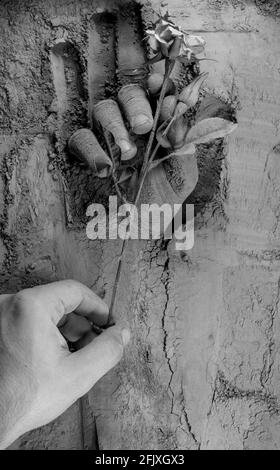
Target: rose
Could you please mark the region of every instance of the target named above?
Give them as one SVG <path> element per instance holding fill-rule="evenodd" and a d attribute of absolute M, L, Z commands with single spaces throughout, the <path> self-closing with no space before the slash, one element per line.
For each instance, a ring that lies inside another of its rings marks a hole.
<path fill-rule="evenodd" d="M 192 55 L 196 55 L 204 51 L 205 41 L 202 37 L 191 35 L 183 31 L 173 23 L 164 19 L 160 19 L 156 25 L 155 29 L 151 29 L 147 30 L 147 34 L 150 39 L 150 44 L 152 51 L 157 55 L 151 60 L 158 61 L 167 58 L 174 60 L 176 59 L 182 62 L 190 60 Z"/>

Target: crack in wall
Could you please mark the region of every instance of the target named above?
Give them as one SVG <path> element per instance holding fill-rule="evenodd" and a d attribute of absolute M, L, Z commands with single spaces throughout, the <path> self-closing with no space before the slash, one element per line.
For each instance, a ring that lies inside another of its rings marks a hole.
<path fill-rule="evenodd" d="M 165 304 L 163 310 L 161 322 L 163 333 L 163 350 L 166 361 L 171 374 L 168 386 L 172 396 L 171 409 L 171 413 L 174 414 L 174 405 L 175 395 L 173 390 L 171 386 L 174 374 L 174 371 L 171 364 L 171 360 L 168 354 L 167 346 L 168 336 L 168 331 L 166 327 L 166 319 L 167 311 L 169 304 L 169 291 L 170 273 L 169 266 L 170 260 L 168 252 L 168 243 L 170 242 L 165 242 L 164 248 L 166 251 L 166 255 L 167 257 L 163 267 L 163 271 L 161 277 L 161 281 L 164 287 L 166 299 Z"/>
<path fill-rule="evenodd" d="M 200 450 L 201 446 L 201 442 L 197 439 L 193 430 L 187 414 L 186 410 L 184 410 L 184 417 L 186 426 L 189 433 L 194 441 L 194 442 L 197 446 L 197 450 Z"/>
<path fill-rule="evenodd" d="M 260 381 L 263 388 L 265 388 L 268 381 L 269 381 L 274 361 L 273 354 L 275 350 L 274 326 L 277 313 L 279 311 L 280 293 L 280 278 L 278 284 L 277 294 L 274 307 L 272 307 L 270 312 L 271 316 L 270 324 L 267 330 L 268 343 L 268 347 L 266 352 L 264 355 L 264 361 L 263 368 L 261 372 Z"/>
<path fill-rule="evenodd" d="M 268 410 L 276 414 L 280 414 L 280 404 L 278 398 L 268 393 L 265 393 L 261 390 L 243 390 L 237 387 L 236 385 L 229 382 L 224 375 L 222 371 L 218 371 L 215 386 L 215 390 L 216 392 L 213 401 L 222 403 L 228 400 L 239 399 L 246 399 L 255 401 L 257 403 L 261 402 L 266 405 Z"/>
<path fill-rule="evenodd" d="M 167 321 L 168 311 L 170 303 L 170 284 L 171 280 L 170 263 L 170 256 L 168 252 L 168 248 L 170 240 L 163 242 L 161 249 L 166 252 L 166 259 L 163 265 L 163 270 L 161 276 L 161 281 L 164 287 L 166 299 L 162 314 L 161 323 L 163 334 L 163 350 L 165 359 L 170 372 L 170 379 L 168 384 L 168 388 L 171 394 L 171 414 L 175 415 L 179 419 L 180 423 L 175 430 L 181 429 L 188 434 L 198 449 L 200 449 L 200 443 L 194 433 L 187 413 L 185 407 L 183 391 L 182 392 L 182 398 L 180 403 L 172 386 L 172 384 L 176 370 L 172 364 L 172 360 L 175 355 L 175 353 L 170 357 L 168 349 L 168 344 L 170 340 L 170 332 L 168 328 Z M 175 411 L 175 407 L 179 405 L 180 409 L 180 412 Z M 178 308 L 175 305 L 174 314 Z"/>

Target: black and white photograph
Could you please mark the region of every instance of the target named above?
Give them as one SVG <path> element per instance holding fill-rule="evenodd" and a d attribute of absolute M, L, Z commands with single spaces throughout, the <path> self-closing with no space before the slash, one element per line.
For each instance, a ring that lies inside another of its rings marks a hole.
<path fill-rule="evenodd" d="M 89 451 L 82 454 L 63 452 L 82 466 L 81 454 L 89 467 L 113 465 L 117 468 L 187 465 L 187 451 L 257 451 L 280 450 L 280 0 L 0 0 L 0 450 L 32 458 L 37 452 L 17 454 L 13 451 Z"/>

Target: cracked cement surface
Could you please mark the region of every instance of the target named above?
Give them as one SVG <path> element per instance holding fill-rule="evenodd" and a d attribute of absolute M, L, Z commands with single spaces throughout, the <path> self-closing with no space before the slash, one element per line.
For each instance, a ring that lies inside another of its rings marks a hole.
<path fill-rule="evenodd" d="M 206 92 L 213 93 L 236 105 L 239 128 L 223 145 L 216 143 L 216 151 L 221 159 L 216 166 L 207 148 L 200 155 L 200 181 L 192 197 L 197 207 L 194 249 L 182 255 L 175 250 L 173 242 L 131 242 L 127 255 L 115 316 L 132 329 L 134 338 L 121 364 L 97 384 L 93 391 L 54 422 L 21 438 L 13 447 L 19 449 L 218 449 L 280 449 L 279 382 L 279 267 L 279 198 L 280 194 L 279 123 L 279 28 L 277 2 L 198 0 L 173 0 L 168 3 L 171 16 L 186 29 L 204 35 L 207 45 L 206 56 L 216 60 L 201 62 L 201 70 L 210 72 Z M 109 95 L 115 91 L 110 85 L 115 76 L 108 64 L 93 54 L 96 49 L 103 58 L 112 24 L 110 17 L 102 15 L 98 9 L 112 6 L 112 1 L 23 1 L 0 2 L 3 37 L 0 46 L 4 65 L 0 73 L 1 153 L 0 201 L 1 211 L 1 292 L 12 292 L 22 287 L 66 277 L 73 277 L 92 287 L 109 302 L 120 248 L 117 242 L 92 242 L 86 238 L 81 212 L 94 193 L 102 202 L 109 188 L 103 187 L 76 163 L 68 160 L 63 148 L 69 133 L 79 125 L 88 125 L 88 105 L 95 97 L 88 83 L 97 83 L 106 71 L 109 78 L 104 92 Z M 149 6 L 159 9 L 161 1 L 144 2 L 143 19 L 149 23 Z M 139 8 L 134 17 L 139 21 Z"/>

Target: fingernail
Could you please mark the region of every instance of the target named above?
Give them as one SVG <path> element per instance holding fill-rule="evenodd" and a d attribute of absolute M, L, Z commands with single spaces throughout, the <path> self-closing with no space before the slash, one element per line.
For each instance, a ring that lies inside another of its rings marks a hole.
<path fill-rule="evenodd" d="M 137 148 L 135 144 L 133 144 L 126 140 L 122 139 L 117 142 L 120 147 L 122 154 L 122 158 L 123 160 L 127 160 L 132 158 L 136 155 L 137 151 Z"/>
<path fill-rule="evenodd" d="M 128 151 L 131 150 L 132 146 L 130 143 L 131 142 L 125 141 L 127 140 L 122 139 L 119 143 L 121 147 L 124 151 Z"/>
<path fill-rule="evenodd" d="M 127 329 L 123 329 L 122 332 L 122 338 L 124 346 L 126 346 L 130 340 L 130 331 Z"/>
<path fill-rule="evenodd" d="M 149 132 L 152 128 L 153 124 L 153 120 L 148 116 L 144 114 L 138 114 L 138 115 L 134 117 L 131 121 L 132 130 L 137 134 L 145 134 Z"/>

